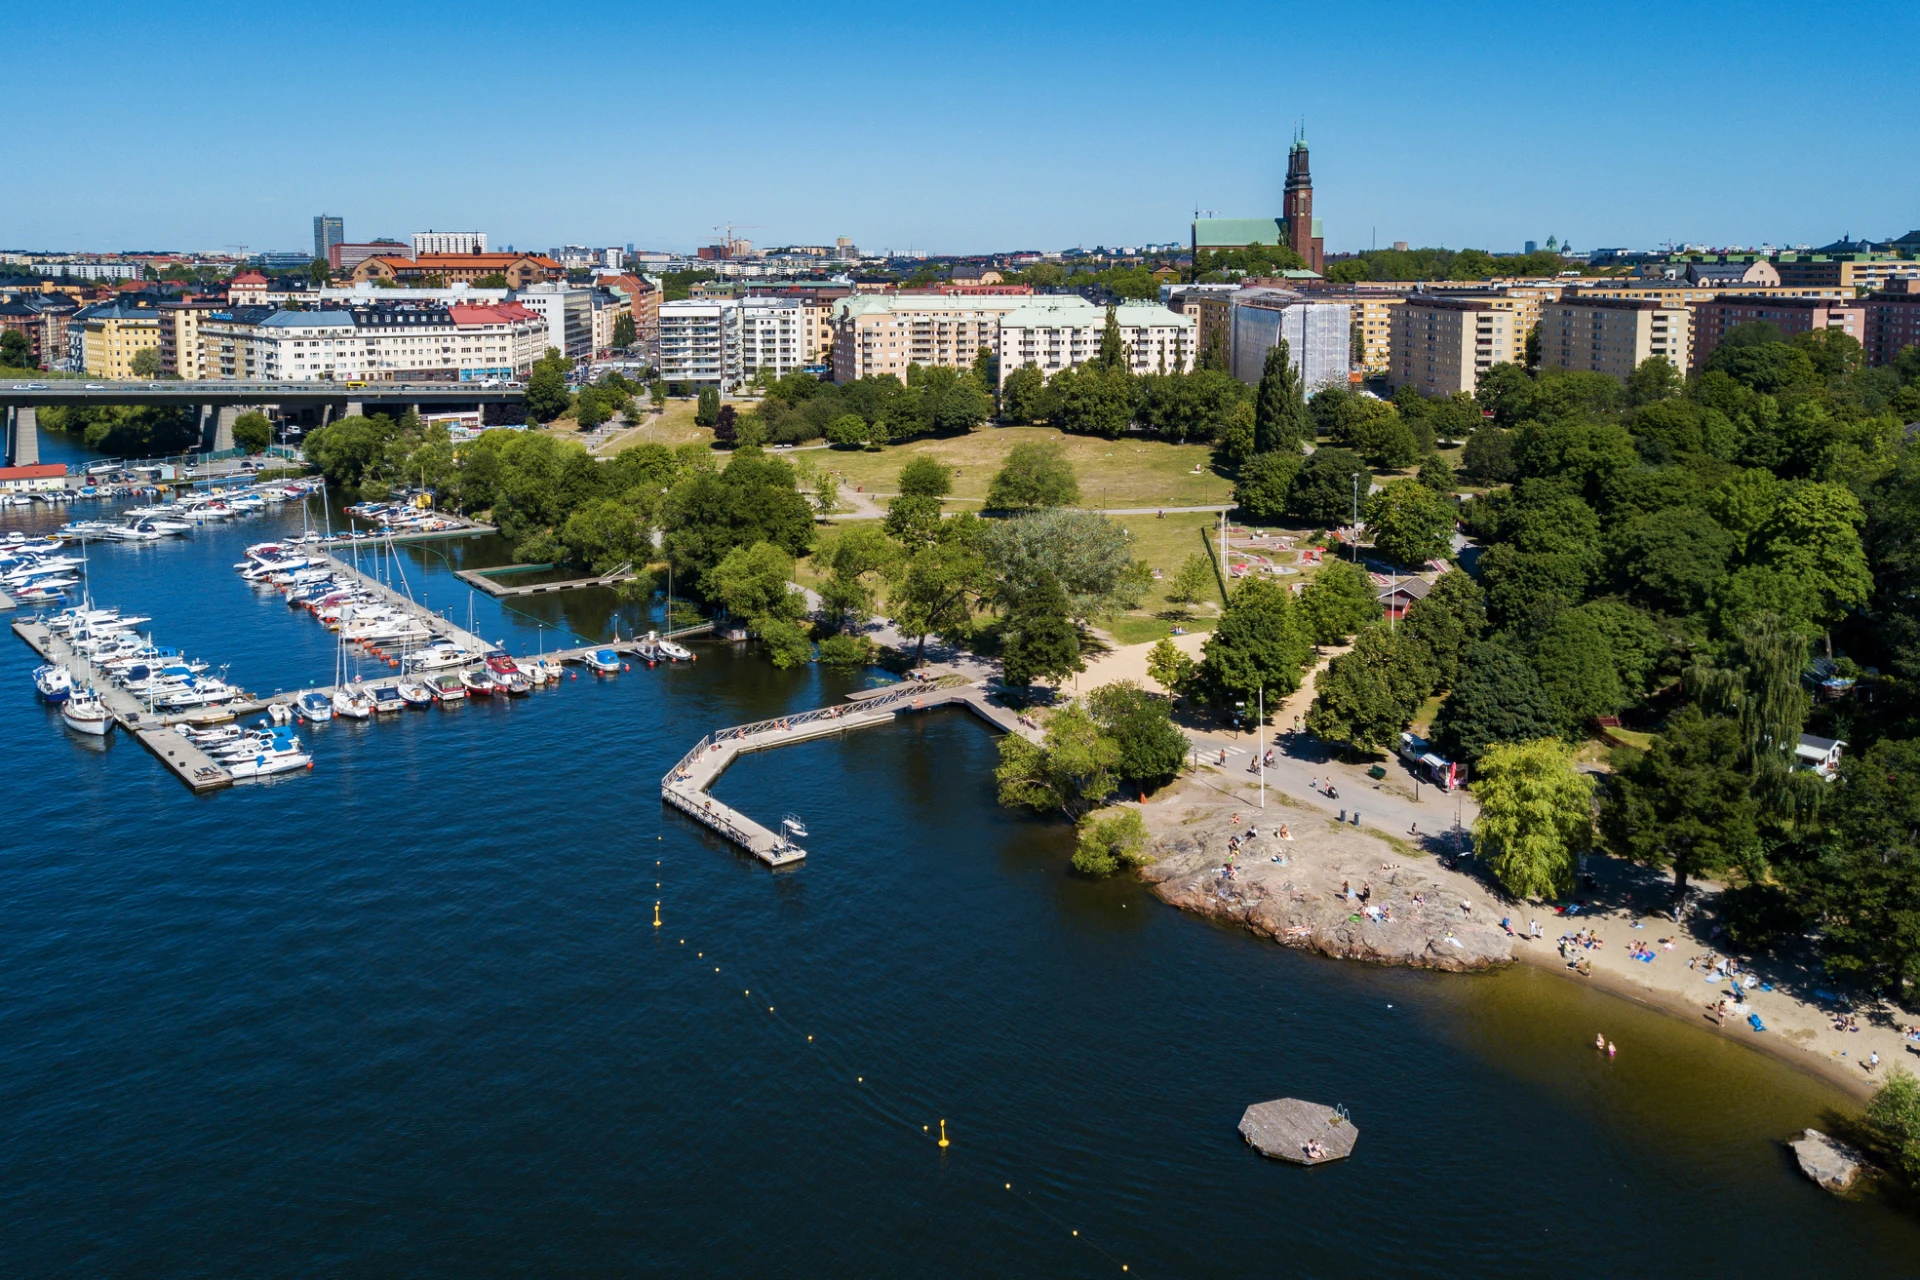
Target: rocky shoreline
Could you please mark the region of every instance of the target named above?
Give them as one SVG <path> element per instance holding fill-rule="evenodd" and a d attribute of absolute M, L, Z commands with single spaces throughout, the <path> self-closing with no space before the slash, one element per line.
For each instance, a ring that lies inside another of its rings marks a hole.
<path fill-rule="evenodd" d="M 1482 970 L 1513 963 L 1516 940 L 1500 927 L 1501 910 L 1472 878 L 1446 870 L 1434 858 L 1402 856 L 1383 840 L 1298 808 L 1237 806 L 1214 792 L 1173 796 L 1142 808 L 1154 841 L 1141 875 L 1160 899 L 1181 909 L 1230 921 L 1280 944 L 1333 957 L 1453 971 Z M 1527 924 L 1515 919 L 1513 927 L 1523 933 Z"/>

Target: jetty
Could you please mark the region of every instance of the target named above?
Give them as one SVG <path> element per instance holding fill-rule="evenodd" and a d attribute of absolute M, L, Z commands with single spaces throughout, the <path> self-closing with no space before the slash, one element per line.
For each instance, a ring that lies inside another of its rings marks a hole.
<path fill-rule="evenodd" d="M 472 586 L 495 597 L 508 597 L 541 594 L 580 588 L 613 586 L 639 577 L 629 562 L 605 575 L 512 587 L 494 580 L 497 576 L 552 568 L 552 565 L 516 565 L 480 570 L 457 570 L 454 576 Z"/>
<path fill-rule="evenodd" d="M 660 781 L 663 801 L 707 826 L 770 867 L 779 868 L 801 863 L 808 855 L 784 832 L 773 831 L 708 794 L 708 789 L 740 755 L 892 722 L 900 715 L 948 706 L 964 706 L 999 730 L 1038 739 L 1039 734 L 1011 710 L 992 701 L 986 683 L 951 674 L 927 680 L 916 679 L 853 694 L 843 703 L 720 730 L 701 738 Z"/>
<path fill-rule="evenodd" d="M 194 712 L 171 717 L 150 714 L 134 695 L 115 685 L 110 678 L 38 619 L 13 622 L 14 632 L 45 661 L 67 668 L 77 687 L 91 687 L 121 728 L 144 746 L 197 794 L 233 785 L 234 777 L 204 752 L 169 727 L 171 723 L 185 720 Z"/>
<path fill-rule="evenodd" d="M 351 534 L 341 534 L 322 538 L 319 544 L 323 547 L 340 547 L 358 544 L 369 546 L 388 543 L 401 544 L 478 536 L 498 532 L 495 526 L 477 523 L 464 522 L 456 527 L 436 530 L 367 533 L 363 536 L 356 537 Z"/>
<path fill-rule="evenodd" d="M 1265 1156 L 1310 1166 L 1350 1156 L 1357 1140 L 1357 1129 L 1342 1109 L 1294 1098 L 1283 1098 L 1248 1106 L 1237 1128 L 1248 1143 Z"/>

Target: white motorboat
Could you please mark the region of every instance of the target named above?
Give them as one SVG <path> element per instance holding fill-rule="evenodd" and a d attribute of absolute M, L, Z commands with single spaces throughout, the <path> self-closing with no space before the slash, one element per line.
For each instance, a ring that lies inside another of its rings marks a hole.
<path fill-rule="evenodd" d="M 61 706 L 62 720 L 69 728 L 81 733 L 93 736 L 103 736 L 109 733 L 113 724 L 113 715 L 90 689 L 70 696 Z"/>
<path fill-rule="evenodd" d="M 439 640 L 402 657 L 403 667 L 409 670 L 423 672 L 447 670 L 465 665 L 473 660 L 473 655 L 463 648 L 448 640 Z"/>
<path fill-rule="evenodd" d="M 657 642 L 659 652 L 671 661 L 677 662 L 694 660 L 694 655 L 691 650 L 671 640 L 661 637 Z"/>
<path fill-rule="evenodd" d="M 333 717 L 333 704 L 327 695 L 312 690 L 300 695 L 297 701 L 298 712 L 310 722 L 325 722 Z"/>
<path fill-rule="evenodd" d="M 435 699 L 433 691 L 424 682 L 402 680 L 395 686 L 398 694 L 407 706 L 419 708 L 431 705 Z"/>

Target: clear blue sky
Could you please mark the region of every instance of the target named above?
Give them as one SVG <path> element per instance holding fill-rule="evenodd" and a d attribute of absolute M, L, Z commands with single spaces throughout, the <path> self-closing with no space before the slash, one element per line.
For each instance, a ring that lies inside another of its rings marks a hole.
<path fill-rule="evenodd" d="M 1505 249 L 1555 234 L 1581 248 L 1676 241 L 1825 243 L 1843 233 L 1881 237 L 1920 227 L 1920 77 L 1912 71 L 1920 4 L 1874 1 L 1833 9 L 1775 3 L 1470 4 L 1434 2 L 1132 4 L 955 2 L 928 4 L 368 3 L 68 2 L 14 6 L 7 48 L 19 106 L 0 177 L 0 247 L 308 249 L 315 212 L 343 214 L 349 239 L 475 227 L 524 249 L 570 242 L 690 249 L 731 218 L 758 244 L 832 242 L 950 252 L 1181 240 L 1195 206 L 1234 215 L 1276 214 L 1290 128 L 1304 116 L 1329 250 L 1395 241 Z"/>

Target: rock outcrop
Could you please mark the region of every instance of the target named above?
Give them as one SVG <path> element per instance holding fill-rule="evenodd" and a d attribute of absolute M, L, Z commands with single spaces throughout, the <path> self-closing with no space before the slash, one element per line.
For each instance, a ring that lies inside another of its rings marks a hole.
<path fill-rule="evenodd" d="M 1868 1168 L 1865 1158 L 1858 1150 L 1818 1130 L 1807 1128 L 1799 1138 L 1789 1144 L 1803 1173 L 1824 1188 L 1837 1195 L 1851 1190 Z"/>
<path fill-rule="evenodd" d="M 1257 810 L 1208 797 L 1149 806 L 1148 821 L 1157 838 L 1141 874 L 1161 899 L 1183 909 L 1231 920 L 1276 942 L 1337 957 L 1448 970 L 1483 969 L 1512 962 L 1515 940 L 1500 927 L 1501 909 L 1468 877 L 1443 870 L 1434 858 L 1404 856 L 1384 841 L 1298 810 Z M 1283 822 L 1290 827 L 1291 840 L 1276 834 Z"/>

